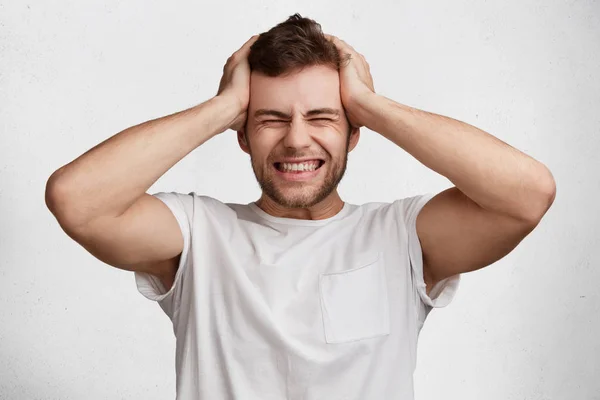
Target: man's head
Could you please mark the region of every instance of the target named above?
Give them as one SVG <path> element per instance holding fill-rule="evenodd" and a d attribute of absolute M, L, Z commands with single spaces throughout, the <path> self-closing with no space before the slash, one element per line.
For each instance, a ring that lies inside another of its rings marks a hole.
<path fill-rule="evenodd" d="M 238 138 L 241 148 L 250 154 L 253 170 L 264 195 L 280 205 L 289 208 L 308 208 L 324 200 L 335 191 L 346 170 L 347 154 L 357 145 L 359 130 L 350 126 L 341 101 L 339 82 L 339 68 L 346 61 L 346 56 L 340 55 L 335 45 L 324 36 L 318 23 L 296 14 L 261 35 L 251 48 L 248 60 L 252 71 L 250 83 L 250 94 L 247 123 L 243 131 L 238 132 Z M 316 175 L 309 179 L 291 181 L 292 174 L 280 172 L 291 166 L 281 162 L 308 159 L 319 160 Z"/>

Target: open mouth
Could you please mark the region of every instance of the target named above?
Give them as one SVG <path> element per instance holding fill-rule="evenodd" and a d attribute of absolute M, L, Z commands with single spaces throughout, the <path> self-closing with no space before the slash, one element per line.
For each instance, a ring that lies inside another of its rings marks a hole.
<path fill-rule="evenodd" d="M 278 162 L 274 163 L 274 166 L 278 171 L 286 173 L 295 173 L 297 174 L 309 172 L 313 172 L 319 169 L 325 164 L 325 160 L 316 160 L 312 161 L 303 163 L 284 163 Z"/>

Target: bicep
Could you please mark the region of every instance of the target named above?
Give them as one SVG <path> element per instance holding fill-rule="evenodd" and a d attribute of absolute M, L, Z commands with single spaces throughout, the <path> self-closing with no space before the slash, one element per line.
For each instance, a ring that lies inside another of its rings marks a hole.
<path fill-rule="evenodd" d="M 515 248 L 534 228 L 531 224 L 518 219 L 489 211 L 481 207 L 469 198 L 457 188 L 453 187 L 440 193 L 427 202 L 417 216 L 416 226 L 423 253 L 424 277 L 429 288 L 442 279 L 455 275 L 476 270 L 489 265 L 502 258 Z"/>
<path fill-rule="evenodd" d="M 126 270 L 150 273 L 160 277 L 163 283 L 168 282 L 169 276 L 173 275 L 184 246 L 184 239 L 177 220 L 166 204 L 152 195 L 144 194 L 126 211 L 118 217 L 99 217 L 78 228 L 76 232 L 68 234 L 91 254 L 100 260 L 112 266 Z"/>

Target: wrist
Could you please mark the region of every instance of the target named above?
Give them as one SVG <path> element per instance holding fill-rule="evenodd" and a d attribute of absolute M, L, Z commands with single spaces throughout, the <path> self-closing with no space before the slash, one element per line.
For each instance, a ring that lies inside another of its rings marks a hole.
<path fill-rule="evenodd" d="M 215 108 L 215 113 L 218 117 L 219 133 L 221 133 L 231 128 L 231 127 L 240 114 L 240 103 L 238 99 L 231 96 L 223 95 L 217 95 L 208 101 L 212 104 L 211 105 Z"/>
<path fill-rule="evenodd" d="M 356 98 L 355 103 L 352 112 L 361 123 L 361 124 L 371 130 L 373 124 L 377 118 L 377 110 L 381 108 L 382 97 L 375 93 L 369 91 L 360 96 Z"/>

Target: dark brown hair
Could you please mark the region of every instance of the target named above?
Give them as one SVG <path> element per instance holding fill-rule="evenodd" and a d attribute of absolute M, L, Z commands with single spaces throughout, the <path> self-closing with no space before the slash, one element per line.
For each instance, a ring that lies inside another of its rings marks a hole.
<path fill-rule="evenodd" d="M 321 29 L 321 25 L 312 19 L 306 18 L 297 13 L 275 26 L 268 31 L 261 34 L 251 47 L 248 59 L 251 69 L 269 76 L 274 77 L 299 70 L 305 67 L 320 65 L 325 65 L 337 70 L 345 63 L 350 55 L 341 55 L 335 45 L 325 37 Z"/>

